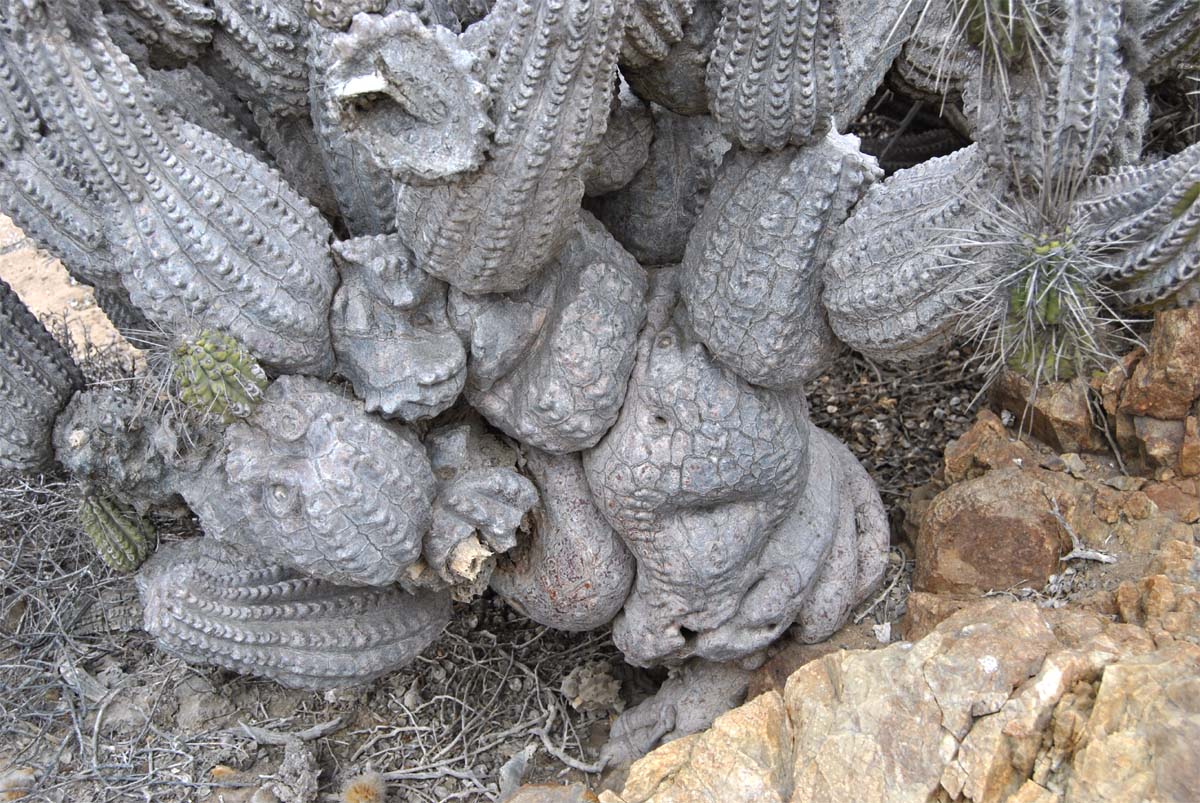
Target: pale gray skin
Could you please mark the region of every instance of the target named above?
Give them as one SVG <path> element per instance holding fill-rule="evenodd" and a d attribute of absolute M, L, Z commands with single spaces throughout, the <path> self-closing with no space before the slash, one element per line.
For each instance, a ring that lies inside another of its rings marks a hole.
<path fill-rule="evenodd" d="M 182 491 L 208 535 L 322 579 L 341 584 L 386 585 L 396 582 L 404 570 L 421 556 L 422 540 L 431 525 L 435 481 L 425 450 L 413 434 L 366 413 L 361 403 L 343 396 L 335 387 L 314 379 L 285 375 L 269 386 L 259 407 L 246 422 L 230 425 L 225 432 L 225 448 L 210 459 L 199 473 L 182 481 Z"/>
<path fill-rule="evenodd" d="M 872 357 L 904 361 L 934 352 L 949 341 L 961 313 L 966 308 L 969 291 L 985 278 L 984 249 L 974 244 L 975 239 L 955 232 L 986 231 L 988 198 L 1002 187 L 1002 179 L 988 168 L 976 145 L 898 172 L 870 189 L 838 232 L 824 274 L 824 302 L 830 323 L 839 340 Z"/>
<path fill-rule="evenodd" d="M 662 59 L 637 65 L 623 59 L 621 67 L 622 74 L 638 96 L 680 115 L 707 115 L 709 111 L 706 83 L 707 65 L 715 43 L 715 36 L 721 13 L 719 0 L 694 0 L 694 9 L 683 25 L 681 37 L 671 45 Z"/>
<path fill-rule="evenodd" d="M 270 157 L 256 136 L 227 106 L 228 97 L 216 80 L 194 65 L 175 69 L 147 69 L 143 74 L 153 95 L 155 105 L 164 114 L 174 114 L 229 141 L 232 145 L 262 161 L 270 161 Z"/>
<path fill-rule="evenodd" d="M 613 100 L 613 109 L 604 135 L 590 156 L 585 176 L 585 196 L 591 197 L 615 191 L 627 185 L 646 163 L 653 135 L 653 121 L 648 104 L 634 95 L 627 85 L 623 84 L 620 92 Z"/>
<path fill-rule="evenodd" d="M 581 210 L 573 230 L 573 238 L 534 284 L 511 295 L 474 297 L 452 291 L 449 311 L 454 327 L 470 345 L 466 399 L 495 426 L 523 442 L 554 453 L 578 451 L 595 444 L 616 419 L 633 362 L 634 345 L 645 317 L 646 273 L 594 218 Z"/>
<path fill-rule="evenodd" d="M 684 117 L 654 106 L 654 135 L 647 162 L 627 186 L 615 192 L 588 201 L 587 206 L 623 246 L 645 266 L 677 264 L 683 257 L 688 238 L 703 208 L 723 158 L 731 144 L 720 135 L 714 120 L 709 117 Z"/>
<path fill-rule="evenodd" d="M 741 704 L 745 700 L 751 672 L 740 665 L 693 660 L 675 669 L 655 695 L 622 713 L 613 724 L 608 741 L 601 751 L 601 762 L 608 766 L 620 766 L 641 758 L 657 746 L 709 728 L 718 716 Z"/>
<path fill-rule="evenodd" d="M 1200 6 L 1186 0 L 1143 0 L 1138 5 L 1126 8 L 1126 17 L 1137 31 L 1143 56 L 1139 61 L 1140 77 L 1148 83 L 1156 82 L 1175 74 L 1186 75 L 1195 73 L 1195 63 L 1200 60 L 1200 37 L 1195 36 L 1195 31 L 1200 29 Z"/>
<path fill-rule="evenodd" d="M 621 53 L 621 64 L 642 67 L 668 59 L 671 46 L 683 38 L 685 28 L 691 15 L 695 0 L 631 0 Z"/>
<path fill-rule="evenodd" d="M 203 0 L 102 0 L 107 25 L 114 33 L 118 30 L 132 37 L 146 48 L 155 61 L 162 63 L 184 63 L 192 61 L 211 43 L 215 21 L 215 16 L 210 3 Z"/>
<path fill-rule="evenodd" d="M 479 169 L 432 185 L 400 184 L 397 199 L 397 230 L 414 251 L 421 268 L 469 294 L 507 293 L 528 285 L 571 239 L 588 161 L 605 131 L 615 84 L 616 58 L 624 35 L 624 0 L 567 0 L 561 4 L 524 5 L 516 0 L 500 0 L 485 19 L 469 28 L 459 37 L 464 49 L 476 56 L 475 76 L 491 92 L 490 107 L 494 130 L 486 159 Z"/>
<path fill-rule="evenodd" d="M 639 561 L 633 591 L 614 627 L 614 641 L 631 663 L 645 666 L 700 657 L 721 662 L 744 657 L 766 646 L 805 613 L 812 594 L 820 609 L 806 611 L 823 625 L 837 626 L 860 596 L 858 542 L 869 561 L 861 571 L 878 579 L 873 567 L 886 549 L 886 524 L 875 492 L 864 496 L 827 437 L 809 424 L 803 396 L 754 387 L 714 362 L 708 351 L 676 321 L 668 318 L 660 294 L 639 345 L 638 359 L 619 420 L 596 447 L 584 454 L 584 467 L 598 507 Z M 856 557 L 826 577 L 821 576 L 826 557 L 840 544 Z M 855 516 L 858 507 L 881 513 L 874 518 Z M 831 607 L 826 596 L 843 604 Z"/>
<path fill-rule="evenodd" d="M 494 556 L 517 546 L 517 529 L 523 526 L 525 517 L 538 501 L 538 490 L 530 480 L 516 472 L 518 456 L 515 448 L 487 429 L 481 418 L 473 414 L 438 427 L 426 436 L 425 443 L 438 485 L 431 527 L 425 538 L 423 550 L 425 565 L 420 573 L 410 572 L 401 582 L 432 587 L 450 586 L 456 598 L 466 600 L 478 595 L 486 587 L 496 562 Z"/>
<path fill-rule="evenodd" d="M 307 116 L 309 87 L 307 61 L 307 45 L 309 21 L 304 9 L 304 0 L 210 0 L 217 19 L 211 46 L 216 57 L 238 76 L 243 99 L 278 116 Z"/>
<path fill-rule="evenodd" d="M 450 407 L 458 398 L 466 381 L 467 356 L 461 340 L 451 327 L 446 310 L 447 285 L 416 268 L 411 252 L 392 234 L 337 242 L 333 248 L 342 282 L 332 304 L 330 326 L 340 373 L 351 381 L 357 395 L 365 401 L 367 410 L 407 421 L 430 419 Z"/>
<path fill-rule="evenodd" d="M 77 393 L 58 418 L 54 430 L 54 445 L 58 460 L 86 490 L 113 497 L 133 507 L 143 516 L 152 508 L 160 511 L 165 507 L 183 507 L 175 486 L 176 476 L 172 466 L 160 451 L 160 417 L 131 389 L 118 385 L 96 387 Z"/>
<path fill-rule="evenodd" d="M 1135 309 L 1167 305 L 1186 306 L 1200 300 L 1200 250 L 1196 234 L 1200 227 L 1200 203 L 1195 194 L 1200 182 L 1200 142 L 1175 155 L 1142 165 L 1120 168 L 1088 180 L 1081 191 L 1077 211 L 1079 226 L 1090 225 L 1098 232 L 1095 247 L 1107 266 L 1100 274 L 1100 280 L 1114 287 L 1120 302 Z"/>
<path fill-rule="evenodd" d="M 753 384 L 775 388 L 797 388 L 825 368 L 840 347 L 828 325 L 821 299 L 821 276 L 835 234 L 862 193 L 881 173 L 874 159 L 859 152 L 856 137 L 834 134 L 811 146 L 758 156 L 740 150 L 727 158 L 700 219 L 692 231 L 680 271 L 681 295 L 692 328 L 717 360 Z"/>
<path fill-rule="evenodd" d="M 187 661 L 268 678 L 290 688 L 321 690 L 361 685 L 406 666 L 440 635 L 452 615 L 448 593 L 426 590 L 415 595 L 393 588 L 360 588 L 339 586 L 294 572 L 251 552 L 238 552 L 204 537 L 164 546 L 138 571 L 137 582 L 144 607 L 144 626 L 164 650 Z"/>
<path fill-rule="evenodd" d="M 958 95 L 977 66 L 979 55 L 968 43 L 956 24 L 957 11 L 962 7 L 951 0 L 929 0 L 918 22 L 907 39 L 895 63 L 895 74 L 903 84 L 907 94 L 938 101 L 943 97 Z"/>
<path fill-rule="evenodd" d="M 707 71 L 707 85 L 711 111 L 729 137 L 746 149 L 759 151 L 812 142 L 824 136 L 836 119 L 841 130 L 861 112 L 901 47 L 922 6 L 916 3 L 839 2 L 835 0 L 797 0 L 787 3 L 768 3 L 763 0 L 732 0 L 725 5 Z"/>
<path fill-rule="evenodd" d="M 4 106 L 19 111 L 3 134 L 19 151 L 0 165 L 3 204 L 22 225 L 31 220 L 35 237 L 51 227 L 68 236 L 53 238 L 71 258 L 79 254 L 83 240 L 98 240 L 135 306 L 166 332 L 197 324 L 230 332 L 272 369 L 325 374 L 333 367 L 327 322 L 335 276 L 328 250 L 329 228 L 318 212 L 269 167 L 205 129 L 161 115 L 142 76 L 105 33 L 94 5 L 47 0 L 35 4 L 10 3 L 0 7 L 4 67 L 19 79 L 0 86 Z M 86 230 L 71 238 L 82 225 L 67 217 L 79 210 Z"/>
<path fill-rule="evenodd" d="M 965 112 L 973 118 L 975 138 L 988 161 L 1012 181 L 1065 186 L 1107 166 L 1122 164 L 1140 155 L 1142 124 L 1132 107 L 1140 93 L 1140 85 L 1128 72 L 1129 55 L 1122 49 L 1122 4 L 1074 0 L 1058 0 L 1050 5 L 1034 58 L 1027 56 L 1001 70 L 984 60 L 984 67 L 972 76 L 971 87 L 965 94 Z"/>
<path fill-rule="evenodd" d="M 453 31 L 439 25 L 427 26 L 417 14 L 400 9 L 386 16 L 366 15 L 355 17 L 346 33 L 314 32 L 313 43 L 323 51 L 312 58 L 314 76 L 320 79 L 314 90 L 314 116 L 323 123 L 318 128 L 336 131 L 397 179 L 428 182 L 479 169 L 494 124 L 488 114 L 491 100 L 488 88 L 475 75 L 478 57 Z"/>
<path fill-rule="evenodd" d="M 633 556 L 594 505 L 579 455 L 554 455 L 532 448 L 524 449 L 523 471 L 534 480 L 541 501 L 532 511 L 527 535 L 518 537 L 518 547 L 500 558 L 492 575 L 491 586 L 508 603 L 534 621 L 559 630 L 588 631 L 611 622 L 626 600 L 636 570 Z"/>
<path fill-rule="evenodd" d="M 73 393 L 83 385 L 83 378 L 68 352 L 52 337 L 7 284 L 0 279 L 0 469 L 30 471 L 48 467 L 53 459 L 51 436 L 56 418 L 67 405 Z"/>

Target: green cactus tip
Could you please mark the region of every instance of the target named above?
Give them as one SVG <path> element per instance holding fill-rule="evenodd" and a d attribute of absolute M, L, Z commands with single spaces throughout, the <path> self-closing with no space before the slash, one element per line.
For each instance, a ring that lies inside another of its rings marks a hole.
<path fill-rule="evenodd" d="M 1021 267 L 1012 277 L 1004 323 L 1007 363 L 1010 368 L 1029 377 L 1055 381 L 1068 380 L 1083 373 L 1088 364 L 1107 356 L 1107 306 L 1100 297 L 1098 288 L 1088 278 L 1069 227 L 1059 234 L 1041 234 L 1023 238 L 1019 260 Z"/>
<path fill-rule="evenodd" d="M 211 330 L 204 330 L 197 335 L 184 340 L 175 347 L 173 354 L 174 369 L 173 373 L 180 400 L 190 408 L 205 416 L 214 416 L 226 423 L 249 416 L 261 400 L 268 382 L 265 374 L 255 358 L 235 339 L 229 335 Z"/>
<path fill-rule="evenodd" d="M 148 556 L 155 541 L 155 533 L 152 525 L 135 511 L 107 497 L 89 494 L 84 496 L 79 511 L 79 517 L 84 531 L 93 542 L 99 555 L 107 565 L 117 571 L 130 572 L 135 571 Z"/>

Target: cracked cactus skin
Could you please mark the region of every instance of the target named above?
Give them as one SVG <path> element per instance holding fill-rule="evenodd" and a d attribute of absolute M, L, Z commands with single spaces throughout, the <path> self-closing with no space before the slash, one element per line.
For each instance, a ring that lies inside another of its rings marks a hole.
<path fill-rule="evenodd" d="M 58 460 L 87 491 L 113 498 L 143 515 L 152 507 L 160 511 L 181 506 L 174 484 L 174 471 L 156 446 L 161 421 L 143 407 L 144 403 L 132 389 L 118 386 L 97 386 L 77 393 L 57 419 L 54 430 L 54 446 Z"/>
<path fill-rule="evenodd" d="M 386 585 L 396 582 L 406 568 L 420 557 L 423 537 L 429 529 L 435 482 L 426 453 L 413 433 L 366 414 L 360 402 L 345 398 L 337 388 L 315 379 L 285 375 L 271 384 L 257 410 L 245 423 L 232 424 L 225 430 L 224 447 L 194 476 L 182 479 L 182 494 L 195 511 L 209 536 L 314 576 L 339 584 Z"/>
<path fill-rule="evenodd" d="M 625 248 L 644 265 L 655 266 L 678 263 L 683 257 L 689 235 L 702 211 L 730 143 L 720 134 L 716 122 L 709 116 L 685 117 L 656 107 L 653 111 L 654 135 L 646 162 L 628 185 L 604 196 L 588 200 L 587 207 Z"/>
<path fill-rule="evenodd" d="M 670 54 L 671 46 L 683 39 L 685 27 L 692 13 L 695 0 L 631 0 L 624 41 L 620 56 L 622 66 L 644 67 L 666 59 Z"/>
<path fill-rule="evenodd" d="M 575 215 L 581 201 L 589 158 L 604 133 L 614 90 L 617 54 L 623 37 L 627 0 L 500 0 L 486 18 L 467 30 L 461 37 L 477 56 L 479 78 L 490 92 L 494 131 L 487 159 L 478 170 L 432 185 L 401 184 L 397 196 L 397 230 L 413 250 L 421 268 L 467 294 L 508 293 L 528 285 L 572 237 Z"/>
<path fill-rule="evenodd" d="M 397 589 L 346 587 L 298 574 L 252 553 L 235 552 L 204 537 L 166 546 L 143 566 L 136 579 L 144 607 L 144 626 L 164 650 L 191 663 L 217 666 L 237 672 L 268 678 L 290 688 L 321 690 L 361 685 L 406 666 L 438 637 L 450 619 L 451 609 L 448 593 L 425 591 L 415 595 Z"/>
<path fill-rule="evenodd" d="M 1078 217 L 1100 230 L 1095 247 L 1106 266 L 1098 280 L 1113 287 L 1122 304 L 1141 309 L 1176 305 L 1185 306 L 1200 300 L 1200 171 L 1200 144 L 1195 144 L 1177 154 L 1145 165 L 1120 168 L 1105 175 L 1092 177 L 1084 186 L 1078 206 Z"/>
<path fill-rule="evenodd" d="M 0 469 L 32 471 L 48 467 L 53 457 L 51 437 L 56 418 L 67 405 L 74 392 L 83 386 L 83 378 L 70 355 L 46 330 L 9 286 L 0 279 Z"/>
<path fill-rule="evenodd" d="M 340 373 L 352 381 L 356 394 L 364 400 L 367 410 L 407 421 L 429 419 L 445 411 L 460 397 L 467 375 L 467 354 L 447 315 L 447 286 L 417 268 L 409 250 L 393 235 L 351 239 L 334 245 L 342 281 L 332 306 L 331 327 Z"/>
<path fill-rule="evenodd" d="M 475 77 L 478 58 L 454 33 L 440 26 L 427 27 L 415 13 L 398 11 L 383 17 L 357 16 L 346 33 L 326 37 L 322 42 L 332 52 L 321 60 L 320 115 L 336 123 L 350 140 L 362 147 L 396 178 L 423 184 L 480 168 L 493 126 L 488 111 L 492 98 L 488 87 Z"/>
<path fill-rule="evenodd" d="M 583 456 L 586 475 L 598 508 L 638 560 L 638 569 L 632 592 L 614 626 L 614 640 L 629 662 L 642 666 L 683 661 L 692 656 L 719 661 L 739 659 L 768 645 L 799 617 L 807 615 L 824 627 L 838 627 L 863 590 L 858 580 L 860 554 L 865 557 L 864 580 L 878 581 L 888 532 L 878 497 L 869 483 L 864 494 L 832 441 L 809 424 L 803 396 L 754 387 L 714 362 L 702 344 L 689 340 L 684 329 L 666 318 L 670 308 L 660 293 L 653 301 L 651 322 L 639 344 L 639 357 L 620 418 L 598 445 Z M 846 552 L 851 557 L 823 576 L 826 557 Z"/>
<path fill-rule="evenodd" d="M 591 197 L 613 192 L 627 185 L 647 162 L 654 133 L 654 125 L 649 105 L 634 95 L 627 85 L 622 84 L 621 91 L 614 99 L 614 108 L 604 135 L 590 156 L 585 178 L 585 196 Z"/>
<path fill-rule="evenodd" d="M 110 29 L 120 28 L 146 47 L 158 61 L 183 63 L 194 61 L 211 42 L 216 15 L 209 0 L 101 0 Z"/>
<path fill-rule="evenodd" d="M 21 10 L 3 6 L 0 21 L 11 38 L 13 62 L 23 58 L 22 75 L 36 97 L 37 114 L 85 176 L 101 187 L 109 241 L 121 244 L 120 277 L 134 305 L 167 332 L 195 323 L 229 331 L 270 368 L 324 374 L 333 366 L 327 321 L 335 277 L 328 251 L 329 227 L 272 169 L 208 131 L 158 114 L 144 80 L 93 18 L 49 0 Z"/>
<path fill-rule="evenodd" d="M 838 3 L 831 0 L 789 0 L 774 4 L 756 0 L 733 0 L 725 5 L 708 69 L 707 82 L 711 111 L 729 137 L 748 150 L 777 150 L 789 145 L 802 145 L 822 138 L 836 119 L 843 126 L 859 115 L 902 45 L 919 9 L 918 4 Z"/>
<path fill-rule="evenodd" d="M 212 47 L 214 55 L 235 74 L 247 90 L 245 99 L 279 116 L 298 115 L 307 116 L 309 91 L 307 57 L 308 21 L 302 0 L 212 0 L 217 26 L 213 36 Z"/>
<path fill-rule="evenodd" d="M 103 561 L 112 569 L 123 572 L 131 572 L 137 569 L 149 555 L 157 537 L 151 524 L 134 510 L 123 506 L 106 496 L 84 496 L 80 506 L 79 515 L 83 530 L 91 540 Z"/>
<path fill-rule="evenodd" d="M 579 455 L 554 455 L 530 447 L 524 451 L 524 471 L 533 479 L 541 503 L 533 509 L 528 535 L 520 536 L 517 547 L 500 558 L 491 577 L 490 587 L 520 612 L 540 624 L 560 630 L 580 632 L 599 628 L 613 619 L 624 604 L 633 581 L 636 566 L 631 553 L 595 507 Z"/>
<path fill-rule="evenodd" d="M 797 387 L 825 367 L 839 346 L 826 320 L 821 300 L 821 276 L 835 233 L 860 195 L 882 174 L 872 158 L 859 152 L 856 137 L 832 134 L 819 144 L 759 156 L 739 151 L 726 161 L 688 244 L 680 270 L 681 296 L 692 328 L 716 359 L 753 384 L 776 388 Z"/>
<path fill-rule="evenodd" d="M 912 359 L 932 352 L 946 342 L 958 320 L 966 291 L 981 281 L 983 247 L 973 244 L 962 232 L 986 231 L 988 197 L 1002 182 L 986 165 L 975 145 L 897 173 L 870 188 L 836 236 L 824 276 L 824 301 L 830 325 L 839 339 L 866 355 L 889 360 Z"/>
<path fill-rule="evenodd" d="M 707 115 L 709 111 L 706 83 L 709 58 L 714 46 L 717 28 L 721 15 L 718 0 L 694 0 L 694 9 L 683 25 L 681 38 L 671 45 L 663 59 L 636 66 L 623 59 L 620 72 L 638 96 L 680 115 Z"/>
<path fill-rule="evenodd" d="M 187 338 L 174 349 L 173 356 L 174 365 L 173 380 L 177 385 L 181 401 L 202 416 L 215 416 L 227 424 L 248 417 L 262 399 L 268 380 L 259 364 L 235 339 L 226 334 L 210 330 L 204 330 L 194 337 Z"/>
<path fill-rule="evenodd" d="M 451 293 L 451 322 L 471 346 L 465 397 L 493 425 L 522 442 L 556 453 L 578 451 L 593 445 L 615 421 L 625 395 L 626 382 L 633 365 L 635 341 L 645 317 L 646 274 L 639 264 L 587 212 L 579 212 L 573 238 L 534 284 L 512 296 L 475 297 Z"/>

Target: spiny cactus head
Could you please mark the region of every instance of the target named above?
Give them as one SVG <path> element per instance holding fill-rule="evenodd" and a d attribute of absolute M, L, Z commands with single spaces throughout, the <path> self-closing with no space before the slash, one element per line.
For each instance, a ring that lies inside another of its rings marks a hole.
<path fill-rule="evenodd" d="M 383 803 L 386 795 L 386 787 L 381 775 L 375 772 L 365 772 L 347 781 L 342 790 L 341 803 Z"/>
<path fill-rule="evenodd" d="M 235 339 L 227 334 L 211 330 L 202 330 L 197 335 L 183 338 L 172 351 L 173 377 L 179 400 L 189 408 L 205 417 L 212 416 L 226 423 L 248 417 L 262 399 L 268 380 L 256 359 Z"/>
<path fill-rule="evenodd" d="M 953 0 L 956 21 L 962 36 L 973 46 L 981 51 L 990 59 L 999 59 L 1001 63 L 1012 64 L 1022 59 L 1032 48 L 1036 48 L 1042 38 L 1041 33 L 1054 5 L 1053 0 Z"/>
<path fill-rule="evenodd" d="M 92 541 L 101 559 L 112 569 L 123 572 L 134 572 L 148 556 L 156 539 L 153 526 L 135 511 L 108 497 L 86 493 L 81 502 L 79 516 L 84 531 Z"/>
<path fill-rule="evenodd" d="M 1034 381 L 1065 381 L 1086 373 L 1089 368 L 1112 357 L 1109 308 L 1104 299 L 1105 290 L 1090 277 L 1085 249 L 1081 248 L 1069 226 L 1060 231 L 1026 235 L 1009 247 L 1012 269 L 1004 283 L 1006 289 L 997 345 L 1007 366 Z"/>

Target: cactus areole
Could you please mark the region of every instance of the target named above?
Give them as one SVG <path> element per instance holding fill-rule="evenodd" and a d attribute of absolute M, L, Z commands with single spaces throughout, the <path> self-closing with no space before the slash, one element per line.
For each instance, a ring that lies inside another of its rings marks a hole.
<path fill-rule="evenodd" d="M 109 565 L 134 571 L 155 540 L 145 517 L 190 509 L 205 534 L 161 549 L 138 570 L 146 628 L 169 653 L 307 689 L 359 685 L 405 665 L 440 636 L 456 600 L 491 592 L 545 626 L 580 632 L 608 625 L 628 662 L 708 676 L 749 664 L 788 629 L 806 642 L 828 638 L 883 577 L 888 521 L 876 487 L 846 447 L 811 423 L 803 387 L 847 346 L 886 361 L 936 351 L 973 323 L 1008 345 L 999 362 L 1044 379 L 1079 374 L 1103 349 L 1104 317 L 1200 298 L 1200 144 L 1147 152 L 1147 82 L 1176 81 L 1197 55 L 1200 4 L 1078 0 L 935 0 L 929 4 L 834 0 L 496 0 L 492 5 L 451 0 L 0 0 L 0 209 L 97 292 L 121 328 L 157 331 L 170 344 L 165 379 L 145 395 L 84 385 L 73 360 L 3 283 L 0 294 L 0 468 L 35 471 L 60 463 L 87 491 L 81 524 Z M 849 128 L 866 111 L 883 118 L 906 119 L 878 161 Z"/>

